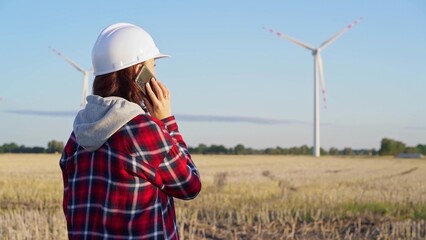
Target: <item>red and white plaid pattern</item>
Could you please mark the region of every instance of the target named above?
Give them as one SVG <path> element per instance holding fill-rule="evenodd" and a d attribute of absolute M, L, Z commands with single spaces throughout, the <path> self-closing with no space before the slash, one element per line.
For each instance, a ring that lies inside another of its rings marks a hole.
<path fill-rule="evenodd" d="M 160 121 L 153 118 L 148 115 L 139 115 L 127 123 L 117 132 L 100 148 L 93 152 L 89 152 L 77 144 L 75 135 L 71 134 L 60 159 L 60 166 L 62 171 L 64 187 L 63 209 L 66 217 L 69 239 L 179 239 L 174 207 L 173 197 L 181 199 L 192 199 L 201 191 L 201 183 L 199 173 L 193 162 L 173 116 Z"/>

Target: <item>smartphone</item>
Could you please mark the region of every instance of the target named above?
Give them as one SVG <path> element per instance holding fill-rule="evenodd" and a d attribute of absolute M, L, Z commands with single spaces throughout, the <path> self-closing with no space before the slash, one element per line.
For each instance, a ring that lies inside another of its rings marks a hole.
<path fill-rule="evenodd" d="M 149 69 L 144 65 L 140 71 L 136 78 L 136 81 L 144 95 L 149 99 L 149 97 L 146 91 L 146 84 L 151 81 L 152 78 L 155 77 Z"/>

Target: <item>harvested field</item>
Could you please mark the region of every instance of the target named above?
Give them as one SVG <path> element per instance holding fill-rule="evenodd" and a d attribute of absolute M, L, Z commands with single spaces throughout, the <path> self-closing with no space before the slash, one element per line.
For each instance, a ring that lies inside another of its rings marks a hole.
<path fill-rule="evenodd" d="M 426 239 L 426 159 L 364 158 L 349 158 L 323 157 L 319 158 L 287 156 L 214 156 L 194 155 L 193 158 L 202 173 L 203 189 L 199 196 L 193 201 L 175 201 L 181 239 L 389 239 Z M 9 154 L 1 154 L 0 159 L 0 239 L 66 239 L 66 227 L 61 207 L 62 189 L 62 181 L 58 163 L 59 155 Z"/>

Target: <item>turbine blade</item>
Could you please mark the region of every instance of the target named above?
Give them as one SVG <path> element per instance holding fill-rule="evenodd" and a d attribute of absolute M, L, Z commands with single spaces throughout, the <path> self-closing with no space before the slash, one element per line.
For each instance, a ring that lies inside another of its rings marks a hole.
<path fill-rule="evenodd" d="M 74 62 L 70 59 L 57 50 L 51 47 L 49 47 L 50 49 L 60 57 L 64 59 L 66 61 L 76 69 L 81 72 L 85 73 L 87 71 L 81 67 Z"/>
<path fill-rule="evenodd" d="M 321 45 L 319 48 L 319 49 L 323 49 L 329 45 L 333 42 L 339 37 L 349 30 L 355 25 L 358 23 L 362 20 L 362 17 L 360 17 L 349 24 L 341 30 L 327 40 L 323 43 Z"/>
<path fill-rule="evenodd" d="M 325 110 L 327 108 L 326 93 L 326 88 L 324 76 L 323 69 L 323 65 L 321 56 L 319 52 L 317 52 L 316 57 L 316 63 L 319 75 L 319 77 L 321 81 L 321 85 L 323 100 Z"/>
<path fill-rule="evenodd" d="M 83 79 L 82 94 L 81 98 L 81 102 L 80 106 L 83 108 L 85 107 L 86 103 L 86 99 L 89 94 L 89 86 L 88 82 L 89 74 L 86 72 Z"/>
<path fill-rule="evenodd" d="M 314 51 L 315 49 L 316 48 L 312 47 L 311 46 L 296 39 L 286 35 L 282 33 L 269 28 L 263 27 L 263 29 L 280 37 L 293 43 L 309 50 Z"/>

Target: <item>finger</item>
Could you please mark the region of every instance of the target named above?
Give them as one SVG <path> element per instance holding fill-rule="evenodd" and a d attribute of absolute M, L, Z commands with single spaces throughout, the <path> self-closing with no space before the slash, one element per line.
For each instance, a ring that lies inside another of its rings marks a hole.
<path fill-rule="evenodd" d="M 170 96 L 170 94 L 169 90 L 165 87 L 166 86 L 159 81 L 157 79 L 156 82 L 157 82 L 159 86 L 162 91 L 164 97 L 166 97 Z"/>
<path fill-rule="evenodd" d="M 150 82 L 151 84 L 152 82 L 152 87 L 155 93 L 156 94 L 158 99 L 162 99 L 164 97 L 163 92 L 160 86 L 158 81 L 154 78 L 152 78 Z"/>
<path fill-rule="evenodd" d="M 151 100 L 152 104 L 156 104 L 154 103 L 159 101 L 158 100 L 157 96 L 154 92 L 152 88 L 151 83 L 153 81 L 151 81 L 146 84 L 146 88 L 148 95 Z"/>

